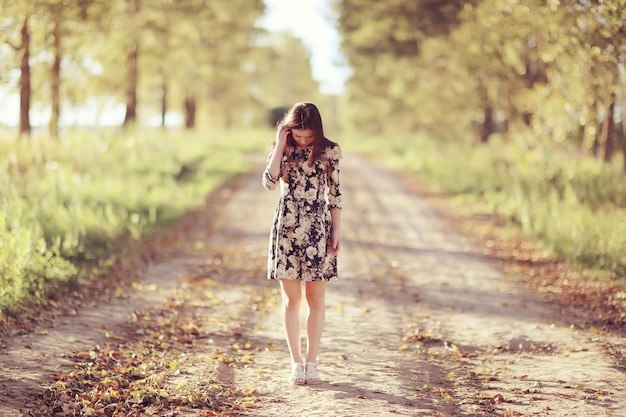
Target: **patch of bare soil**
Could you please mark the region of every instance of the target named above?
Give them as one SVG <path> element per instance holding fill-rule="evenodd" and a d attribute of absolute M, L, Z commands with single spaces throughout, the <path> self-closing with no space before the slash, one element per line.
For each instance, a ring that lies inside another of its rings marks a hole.
<path fill-rule="evenodd" d="M 501 262 L 489 257 L 428 202 L 418 197 L 396 177 L 348 153 L 341 168 L 344 205 L 342 216 L 343 249 L 340 255 L 340 279 L 330 283 L 327 292 L 327 320 L 318 367 L 325 383 L 315 386 L 290 386 L 287 381 L 290 365 L 282 330 L 278 285 L 265 279 L 266 248 L 271 218 L 279 195 L 261 189 L 259 172 L 232 188 L 225 188 L 216 201 L 177 224 L 171 247 L 161 245 L 167 254 L 153 260 L 148 267 L 136 271 L 136 284 L 113 297 L 54 320 L 51 325 L 7 339 L 0 355 L 0 416 L 41 415 L 111 415 L 115 394 L 129 396 L 116 406 L 129 410 L 123 415 L 195 416 L 226 415 L 287 417 L 303 415 L 322 416 L 626 416 L 625 371 L 614 353 L 625 348 L 619 334 L 599 327 L 579 325 L 580 317 L 507 275 Z"/>

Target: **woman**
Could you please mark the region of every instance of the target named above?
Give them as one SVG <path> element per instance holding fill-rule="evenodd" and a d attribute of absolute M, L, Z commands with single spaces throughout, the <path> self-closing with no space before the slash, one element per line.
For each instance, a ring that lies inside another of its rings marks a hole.
<path fill-rule="evenodd" d="M 339 161 L 341 154 L 339 146 L 324 136 L 322 121 L 319 111 L 313 103 L 298 103 L 293 106 L 278 124 L 276 137 L 269 152 L 267 165 L 263 175 L 263 186 L 270 191 L 280 185 L 281 195 L 275 214 L 271 232 L 268 259 L 268 279 L 279 279 L 283 301 L 283 324 L 292 362 L 291 382 L 298 385 L 307 384 L 318 384 L 322 382 L 316 368 L 316 364 L 325 318 L 325 294 L 326 282 L 337 276 L 337 254 L 340 248 L 340 228 L 341 194 L 339 186 Z M 300 332 L 300 305 L 302 297 L 302 282 L 304 282 L 307 305 L 307 342 L 306 355 L 302 355 Z"/>

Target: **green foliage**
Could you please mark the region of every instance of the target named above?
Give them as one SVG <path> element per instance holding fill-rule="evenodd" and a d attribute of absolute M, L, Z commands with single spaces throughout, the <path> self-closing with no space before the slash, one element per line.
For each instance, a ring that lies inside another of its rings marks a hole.
<path fill-rule="evenodd" d="M 609 120 L 623 120 L 626 78 L 620 64 L 626 56 L 623 10 L 626 3 L 622 0 L 609 0 L 598 2 L 520 1 L 485 0 L 478 2 L 407 1 L 384 3 L 367 0 L 342 0 L 337 3 L 343 51 L 355 73 L 348 84 L 349 110 L 356 128 L 372 132 L 386 132 L 390 128 L 415 131 L 428 131 L 439 139 L 455 141 L 469 132 L 481 142 L 487 142 L 494 131 L 513 139 L 525 134 L 530 138 L 549 137 L 555 142 L 577 141 L 585 151 L 606 148 L 606 161 L 611 159 L 615 129 L 601 131 L 600 124 Z M 412 50 L 405 45 L 416 45 Z"/>
<path fill-rule="evenodd" d="M 232 175 L 245 169 L 247 165 L 244 152 L 263 149 L 266 141 L 249 134 L 200 134 L 166 133 L 154 130 L 140 130 L 122 135 L 115 131 L 103 134 L 73 133 L 56 142 L 41 140 L 0 142 L 0 225 L 0 262 L 3 272 L 0 278 L 0 311 L 6 313 L 17 310 L 22 302 L 42 300 L 66 284 L 77 280 L 77 267 L 82 261 L 105 256 L 120 239 L 139 238 L 155 226 L 172 220 L 200 206 L 210 192 Z"/>
<path fill-rule="evenodd" d="M 50 124 L 99 123 L 95 120 L 120 104 L 126 104 L 130 114 L 138 110 L 137 118 L 129 116 L 128 122 L 145 122 L 159 116 L 185 115 L 187 100 L 194 99 L 205 113 L 198 120 L 210 119 L 211 124 L 233 125 L 265 118 L 265 111 L 276 103 L 269 103 L 276 82 L 269 86 L 262 82 L 268 69 L 269 43 L 260 41 L 264 31 L 256 26 L 263 14 L 266 6 L 262 0 L 165 1 L 157 0 L 82 0 L 77 2 L 33 0 L 26 2 L 0 0 L 3 22 L 0 33 L 0 89 L 6 93 L 20 93 L 23 99 L 29 97 L 32 108 L 45 112 L 59 104 L 60 118 L 51 117 Z M 27 48 L 32 58 L 27 66 L 19 66 Z M 318 89 L 309 72 L 307 82 Z M 28 31 L 22 34 L 24 20 L 28 20 Z M 85 121 L 86 108 L 90 119 Z M 56 61 L 58 72 L 53 71 Z"/>
<path fill-rule="evenodd" d="M 410 136 L 406 135 L 363 140 L 353 143 L 348 140 L 341 143 L 347 148 L 356 147 L 383 160 L 391 166 L 411 171 L 435 185 L 440 192 L 456 197 L 461 202 L 474 204 L 482 210 L 495 213 L 517 224 L 528 236 L 541 242 L 564 260 L 580 263 L 586 267 L 612 272 L 616 277 L 626 277 L 626 224 L 623 220 L 626 215 L 626 187 L 619 166 L 583 156 L 578 150 L 554 146 L 548 143 L 531 148 L 521 143 L 509 142 L 499 143 L 494 140 L 493 146 L 476 146 L 468 143 L 435 141 L 424 135 Z M 388 146 L 379 145 L 384 140 Z"/>
<path fill-rule="evenodd" d="M 321 98 L 318 84 L 313 78 L 311 63 L 311 55 L 305 44 L 300 40 L 287 33 L 267 34 L 263 42 L 268 45 L 254 52 L 254 68 L 251 72 L 255 100 L 264 103 L 267 108 L 288 107 L 297 102 L 304 101 L 319 102 Z M 272 123 L 271 127 L 275 127 L 275 123 Z"/>

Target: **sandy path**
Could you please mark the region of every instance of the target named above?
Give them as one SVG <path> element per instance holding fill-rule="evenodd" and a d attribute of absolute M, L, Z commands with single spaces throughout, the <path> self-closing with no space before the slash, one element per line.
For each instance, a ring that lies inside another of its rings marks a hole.
<path fill-rule="evenodd" d="M 233 378 L 256 390 L 260 398 L 250 415 L 268 416 L 443 415 L 464 416 L 506 414 L 580 416 L 626 415 L 626 395 L 617 388 L 625 385 L 623 375 L 602 352 L 602 336 L 573 328 L 557 309 L 514 283 L 508 283 L 496 264 L 483 256 L 457 233 L 427 203 L 411 194 L 392 175 L 373 168 L 351 154 L 344 159 L 342 178 L 345 200 L 342 220 L 344 245 L 340 260 L 341 279 L 329 285 L 327 300 L 327 324 L 319 366 L 327 383 L 319 387 L 291 387 L 285 384 L 289 363 L 281 329 L 279 307 L 253 329 L 254 339 L 266 341 L 277 348 L 256 354 L 254 367 L 240 369 Z M 247 248 L 262 258 L 265 250 L 267 230 L 277 197 L 276 193 L 258 192 L 257 179 L 231 201 L 234 207 L 246 207 L 245 213 L 235 209 L 225 211 L 229 228 L 221 238 L 227 243 L 244 237 Z M 403 340 L 411 332 L 416 335 L 413 339 Z"/>
<path fill-rule="evenodd" d="M 106 323 L 109 330 L 139 306 L 157 306 L 167 300 L 183 278 L 209 272 L 218 284 L 216 291 L 225 308 L 207 313 L 204 333 L 213 335 L 204 346 L 189 353 L 186 371 L 177 382 L 200 384 L 214 373 L 218 378 L 255 391 L 254 406 L 240 414 L 254 416 L 492 416 L 626 416 L 625 378 L 602 350 L 608 335 L 576 329 L 560 311 L 515 283 L 507 282 L 498 266 L 461 238 L 426 202 L 410 193 L 390 174 L 377 169 L 348 153 L 342 167 L 344 206 L 342 222 L 343 248 L 340 258 L 340 279 L 329 284 L 327 295 L 327 323 L 318 367 L 326 383 L 318 386 L 293 387 L 286 383 L 290 365 L 283 337 L 278 303 L 267 305 L 261 312 L 254 300 L 259 295 L 278 301 L 275 283 L 264 280 L 267 238 L 278 193 L 262 190 L 258 173 L 228 197 L 214 222 L 212 232 L 196 229 L 185 254 L 153 266 L 143 274 L 147 285 L 114 305 L 97 305 L 73 317 L 65 318 L 45 332 L 12 338 L 0 355 L 0 416 L 19 415 L 31 392 L 44 387 L 47 373 L 66 365 L 62 353 L 99 342 L 103 332 L 98 323 Z M 253 363 L 235 367 L 210 365 L 209 358 L 233 336 L 254 346 Z M 182 415 L 203 415 L 201 410 L 189 410 Z"/>

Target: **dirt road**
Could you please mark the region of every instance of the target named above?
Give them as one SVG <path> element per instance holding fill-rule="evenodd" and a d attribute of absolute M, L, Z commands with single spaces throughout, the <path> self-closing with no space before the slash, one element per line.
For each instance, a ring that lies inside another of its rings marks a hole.
<path fill-rule="evenodd" d="M 352 154 L 345 155 L 342 167 L 344 206 L 342 217 L 343 248 L 340 257 L 340 279 L 329 284 L 327 295 L 327 321 L 318 368 L 326 382 L 318 386 L 290 386 L 287 381 L 290 366 L 281 326 L 279 298 L 275 283 L 265 280 L 266 245 L 277 193 L 261 189 L 259 172 L 249 176 L 234 189 L 224 189 L 218 206 L 208 208 L 205 217 L 194 217 L 186 242 L 176 249 L 176 254 L 141 271 L 142 284 L 111 303 L 99 303 L 72 316 L 58 319 L 52 327 L 9 339 L 0 353 L 0 416 L 22 416 L 38 402 L 32 398 L 50 384 L 50 375 L 72 365 L 66 355 L 73 351 L 92 348 L 114 332 L 123 336 L 126 322 L 140 309 L 159 308 L 179 296 L 195 300 L 193 316 L 202 323 L 193 346 L 185 353 L 185 368 L 171 383 L 204 386 L 210 381 L 224 381 L 255 394 L 236 415 L 287 417 L 296 416 L 626 416 L 626 377 L 603 350 L 607 343 L 624 345 L 621 341 L 596 329 L 582 330 L 573 325 L 573 319 L 517 283 L 508 281 L 497 263 L 485 257 L 425 201 L 411 193 L 394 175 L 376 168 Z M 214 359 L 232 350 L 233 344 L 249 346 L 236 364 Z M 196 294 L 191 283 L 203 277 L 212 279 L 210 291 Z M 207 411 L 189 408 L 156 415 L 201 416 Z M 207 299 L 218 300 L 218 304 L 204 304 Z"/>

